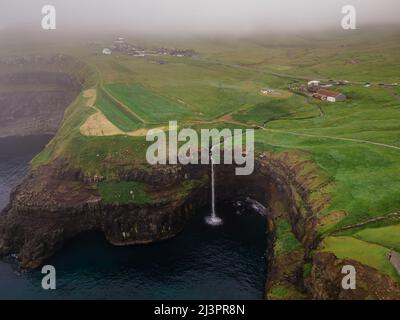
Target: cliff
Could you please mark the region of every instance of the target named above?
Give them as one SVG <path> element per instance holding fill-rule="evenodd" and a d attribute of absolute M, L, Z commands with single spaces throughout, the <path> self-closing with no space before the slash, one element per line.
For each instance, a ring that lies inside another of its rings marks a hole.
<path fill-rule="evenodd" d="M 47 56 L 48 57 L 31 55 L 23 57 L 0 57 L 0 137 L 11 136 L 22 136 L 40 134 L 55 134 L 60 126 L 66 107 L 72 103 L 81 90 L 82 77 L 77 70 L 83 71 L 86 67 L 74 58 L 65 55 Z"/>
<path fill-rule="evenodd" d="M 194 211 L 193 204 L 202 204 L 201 197 L 204 192 L 201 177 L 198 177 L 198 189 L 183 192 L 182 188 L 177 184 L 166 184 L 164 190 L 156 189 L 148 191 L 153 195 L 151 204 L 111 204 L 103 202 L 92 182 L 73 179 L 75 174 L 67 175 L 56 166 L 44 166 L 30 174 L 27 178 L 12 194 L 10 204 L 1 215 L 0 224 L 0 255 L 16 254 L 23 268 L 35 268 L 43 264 L 45 260 L 59 250 L 65 242 L 83 232 L 96 230 L 103 232 L 110 243 L 117 245 L 127 245 L 160 241 L 175 236 L 184 226 Z M 158 185 L 159 180 L 155 177 L 164 176 L 160 170 L 159 175 L 149 176 L 142 176 L 146 180 Z"/>
<path fill-rule="evenodd" d="M 26 268 L 35 268 L 42 264 L 69 240 L 81 233 L 94 230 L 103 232 L 109 242 L 115 245 L 128 245 L 160 241 L 174 236 L 181 231 L 194 213 L 197 206 L 201 206 L 209 201 L 208 166 L 159 166 L 150 171 L 137 170 L 125 175 L 120 179 L 144 183 L 151 202 L 120 204 L 106 202 L 99 193 L 94 178 L 89 178 L 78 171 L 66 172 L 62 162 L 55 162 L 48 166 L 43 166 L 32 172 L 24 182 L 13 193 L 10 205 L 4 210 L 0 220 L 0 255 L 16 254 L 22 266 Z M 341 266 L 348 262 L 338 259 L 331 253 L 325 253 L 319 250 L 321 236 L 318 230 L 318 213 L 329 203 L 328 184 L 315 171 L 310 162 L 302 153 L 285 152 L 280 154 L 264 153 L 258 155 L 254 174 L 250 176 L 235 176 L 233 166 L 221 165 L 216 169 L 217 198 L 221 200 L 231 200 L 245 195 L 268 205 L 267 221 L 268 225 L 267 245 L 268 269 L 266 288 L 266 298 L 273 299 L 385 299 L 399 297 L 399 287 L 391 278 L 370 267 L 354 262 L 359 270 L 359 286 L 357 290 L 345 291 L 341 289 Z M 384 288 L 373 283 L 371 278 L 384 284 Z M 217 187 L 223 183 L 231 188 Z"/>

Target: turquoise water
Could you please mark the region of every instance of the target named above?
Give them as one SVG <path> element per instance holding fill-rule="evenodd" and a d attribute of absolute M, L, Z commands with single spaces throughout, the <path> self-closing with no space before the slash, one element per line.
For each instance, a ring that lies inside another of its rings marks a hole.
<path fill-rule="evenodd" d="M 204 217 L 210 214 L 210 207 L 199 211 L 181 234 L 173 239 L 156 244 L 125 247 L 114 247 L 107 243 L 101 234 L 85 234 L 67 244 L 62 250 L 46 263 L 55 266 L 57 273 L 57 289 L 49 291 L 41 289 L 42 274 L 37 270 L 28 272 L 19 270 L 12 258 L 0 261 L 0 299 L 196 299 L 263 299 L 266 269 L 265 254 L 265 218 L 249 210 L 239 216 L 230 204 L 217 205 L 217 213 L 224 221 L 223 226 L 213 227 L 205 224 Z M 29 141 L 30 146 L 27 150 L 21 146 L 27 142 L 0 139 L 0 149 L 2 153 L 0 160 L 0 207 L 4 206 L 7 201 L 5 196 L 12 186 L 18 184 L 25 173 L 27 163 L 34 153 L 41 149 L 49 138 L 36 140 L 36 148 L 33 147 L 33 141 Z M 25 150 L 25 156 L 21 155 L 21 150 Z M 20 144 L 20 148 L 15 147 Z"/>

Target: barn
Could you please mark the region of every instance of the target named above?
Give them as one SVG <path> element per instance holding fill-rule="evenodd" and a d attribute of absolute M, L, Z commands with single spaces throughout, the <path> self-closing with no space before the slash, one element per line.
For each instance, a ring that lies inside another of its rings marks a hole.
<path fill-rule="evenodd" d="M 321 89 L 317 91 L 317 93 L 316 97 L 322 100 L 325 100 L 331 102 L 338 102 L 345 101 L 347 98 L 344 94 L 337 92 L 330 91 L 325 89 Z"/>

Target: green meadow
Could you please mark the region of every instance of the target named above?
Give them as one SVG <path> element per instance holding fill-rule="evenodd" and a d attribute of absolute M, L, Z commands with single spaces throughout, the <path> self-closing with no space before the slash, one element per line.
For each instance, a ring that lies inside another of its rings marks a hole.
<path fill-rule="evenodd" d="M 388 275 L 397 281 L 400 281 L 400 276 L 387 258 L 390 250 L 385 247 L 378 245 L 369 243 L 350 237 L 327 237 L 323 243 L 323 251 L 332 252 L 340 259 L 353 259 L 379 270 Z"/>
<path fill-rule="evenodd" d="M 107 118 L 111 120 L 113 124 L 123 131 L 127 132 L 132 131 L 141 127 L 141 123 L 134 115 L 130 113 L 126 110 L 120 105 L 116 102 L 112 100 L 104 90 L 98 90 L 98 96 L 96 106 L 100 109 Z"/>
<path fill-rule="evenodd" d="M 126 105 L 148 123 L 158 123 L 167 122 L 172 119 L 180 120 L 191 115 L 190 111 L 186 109 L 184 105 L 155 93 L 152 91 L 145 88 L 139 84 L 127 85 L 115 83 L 117 84 L 111 84 L 106 86 L 108 91 L 119 100 Z M 114 116 L 109 117 L 115 122 Z"/>

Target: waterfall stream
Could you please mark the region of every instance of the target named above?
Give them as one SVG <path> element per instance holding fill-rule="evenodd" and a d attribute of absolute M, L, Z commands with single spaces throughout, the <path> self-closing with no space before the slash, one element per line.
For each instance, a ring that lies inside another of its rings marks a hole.
<path fill-rule="evenodd" d="M 211 203 L 212 201 L 211 207 L 212 211 L 211 212 L 211 216 L 207 216 L 205 219 L 208 224 L 211 225 L 216 226 L 221 225 L 223 224 L 223 220 L 217 216 L 215 208 L 215 177 L 214 168 L 213 149 L 218 145 L 216 145 L 211 148 L 211 154 L 210 158 L 211 158 L 210 164 L 211 168 Z"/>

